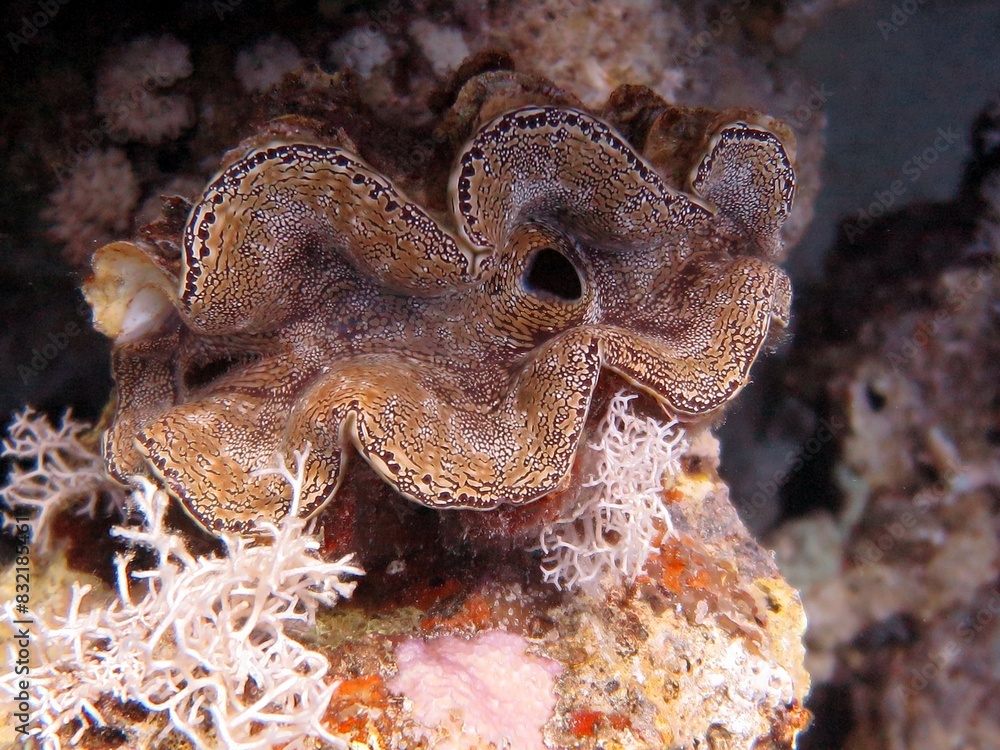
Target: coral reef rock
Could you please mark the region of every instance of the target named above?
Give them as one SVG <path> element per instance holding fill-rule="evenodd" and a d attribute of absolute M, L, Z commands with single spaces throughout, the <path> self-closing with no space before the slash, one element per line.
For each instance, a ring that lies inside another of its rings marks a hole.
<path fill-rule="evenodd" d="M 50 746 L 156 748 L 166 732 L 183 747 L 182 736 L 201 749 L 240 745 L 265 749 L 277 743 L 322 740 L 320 746 L 402 748 L 695 748 L 722 742 L 729 748 L 791 748 L 809 716 L 801 706 L 809 687 L 801 638 L 806 623 L 797 595 L 780 577 L 771 555 L 755 544 L 739 520 L 717 473 L 718 443 L 705 428 L 696 428 L 675 444 L 671 470 L 664 472 L 657 497 L 665 510 L 647 559 L 631 579 L 607 575 L 589 590 L 548 584 L 538 555 L 522 548 L 496 555 L 467 549 L 439 550 L 428 530 L 407 522 L 406 533 L 421 543 L 367 564 L 365 574 L 347 558 L 317 560 L 321 547 L 296 514 L 287 515 L 280 528 L 268 527 L 263 546 L 223 531 L 224 555 L 194 556 L 166 522 L 167 495 L 146 481 L 131 500 L 148 524 L 115 529 L 114 536 L 155 552 L 153 567 L 134 551 L 116 561 L 114 587 L 66 569 L 61 557 L 32 555 L 33 592 L 57 587 L 58 597 L 32 599 L 36 654 L 31 721 Z M 593 459 L 608 458 L 607 445 L 633 435 L 658 409 L 651 400 L 620 399 L 614 420 L 589 444 Z M 295 472 L 277 470 L 301 500 L 301 456 Z M 19 688 L 16 673 L 0 675 L 0 690 L 14 696 Z M 76 454 L 84 450 L 68 432 L 61 449 Z M 9 605 L 1 617 L 9 622 L 19 617 Z M 424 511 L 424 518 L 463 511 Z M 93 537 L 79 541 L 94 553 Z"/>
<path fill-rule="evenodd" d="M 718 445 L 708 434 L 698 434 L 680 456 L 682 468 L 666 482 L 659 495 L 671 516 L 674 532 L 661 531 L 642 570 L 632 585 L 609 577 L 591 594 L 577 590 L 558 592 L 543 580 L 536 561 L 518 552 L 484 569 L 473 561 L 458 567 L 419 568 L 412 559 L 370 569 L 353 600 L 320 618 L 318 639 L 328 646 L 335 672 L 350 678 L 330 709 L 339 730 L 358 742 L 377 740 L 380 747 L 695 748 L 722 742 L 728 748 L 790 748 L 808 718 L 801 705 L 809 686 L 801 637 L 806 622 L 796 593 L 781 579 L 770 554 L 758 547 L 742 526 L 714 469 Z M 456 738 L 461 726 L 478 737 Z M 516 686 L 511 675 L 526 675 L 526 682 Z"/>
<path fill-rule="evenodd" d="M 808 402 L 825 405 L 826 417 L 846 426 L 836 437 L 832 477 L 843 497 L 836 513 L 817 510 L 778 529 L 771 541 L 791 582 L 800 587 L 808 616 L 808 667 L 823 693 L 843 695 L 840 714 L 854 717 L 845 748 L 927 749 L 951 746 L 995 748 L 998 730 L 997 619 L 1000 614 L 1000 446 L 1000 279 L 1000 107 L 996 104 L 977 123 L 974 158 L 959 196 L 948 204 L 917 204 L 886 216 L 853 240 L 850 226 L 830 259 L 829 280 L 804 314 L 792 359 L 797 364 L 788 377 Z"/>

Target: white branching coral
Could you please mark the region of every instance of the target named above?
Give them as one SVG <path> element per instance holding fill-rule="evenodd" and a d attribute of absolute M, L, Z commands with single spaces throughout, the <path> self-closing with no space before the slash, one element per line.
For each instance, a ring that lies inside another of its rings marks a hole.
<path fill-rule="evenodd" d="M 110 603 L 91 604 L 90 586 L 75 586 L 69 611 L 63 616 L 49 611 L 32 611 L 39 665 L 33 672 L 31 686 L 34 696 L 31 724 L 42 728 L 36 738 L 47 748 L 59 749 L 61 732 L 80 724 L 70 744 L 74 746 L 87 727 L 107 724 L 97 707 L 101 696 L 138 703 L 153 712 L 167 712 L 170 727 L 184 734 L 198 748 L 239 748 L 243 750 L 304 747 L 308 738 L 319 738 L 339 748 L 347 746 L 324 727 L 321 720 L 338 683 L 329 673 L 329 661 L 320 653 L 307 648 L 293 636 L 313 626 L 318 606 L 330 606 L 352 594 L 355 582 L 346 579 L 364 574 L 348 555 L 332 563 L 317 559 L 318 540 L 309 534 L 294 508 L 301 494 L 303 456 L 297 454 L 295 475 L 282 464 L 275 471 L 286 478 L 293 489 L 293 508 L 280 527 L 261 523 L 264 544 L 229 534 L 220 534 L 227 556 L 195 558 L 187 550 L 182 537 L 163 526 L 168 496 L 144 479 L 132 496 L 136 509 L 146 520 L 145 528 L 117 528 L 113 533 L 154 552 L 159 561 L 149 570 L 134 570 L 132 555 L 116 559 L 118 596 Z M 15 695 L 16 683 L 13 673 L 0 678 L 0 692 Z M 10 622 L 20 617 L 8 603 L 1 618 Z"/>
<path fill-rule="evenodd" d="M 648 417 L 639 417 L 630 412 L 629 403 L 636 396 L 619 394 L 613 398 L 607 414 L 598 428 L 599 441 L 587 449 L 596 452 L 597 461 L 593 478 L 585 484 L 580 500 L 559 519 L 542 530 L 538 546 L 543 554 L 542 569 L 545 579 L 561 589 L 581 588 L 594 594 L 608 575 L 632 583 L 641 571 L 653 548 L 656 538 L 673 530 L 669 513 L 663 502 L 663 495 L 673 477 L 680 471 L 679 460 L 686 447 L 683 430 L 673 421 L 664 423 Z"/>
<path fill-rule="evenodd" d="M 2 456 L 12 461 L 6 484 L 0 490 L 0 497 L 5 505 L 2 521 L 5 531 L 27 522 L 35 548 L 44 551 L 48 549 L 53 518 L 75 505 L 76 512 L 93 516 L 108 509 L 101 505 L 107 503 L 121 506 L 127 493 L 105 473 L 104 459 L 81 439 L 91 426 L 73 419 L 68 411 L 56 428 L 45 415 L 26 407 L 16 414 L 2 443 Z"/>

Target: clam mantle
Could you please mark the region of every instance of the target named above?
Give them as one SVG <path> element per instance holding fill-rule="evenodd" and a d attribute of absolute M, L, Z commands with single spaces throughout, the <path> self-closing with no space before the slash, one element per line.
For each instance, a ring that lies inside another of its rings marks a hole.
<path fill-rule="evenodd" d="M 98 327 L 115 340 L 113 366 L 119 400 L 104 446 L 113 475 L 154 474 L 204 528 L 252 532 L 261 521 L 278 520 L 288 512 L 290 497 L 278 478 L 262 472 L 278 454 L 309 450 L 300 513 L 311 516 L 338 494 L 350 456 L 357 454 L 402 495 L 430 507 L 484 509 L 529 503 L 567 484 L 600 374 L 614 373 L 653 397 L 675 417 L 690 421 L 716 412 L 742 388 L 772 326 L 787 324 L 791 293 L 788 278 L 775 262 L 781 253 L 780 230 L 794 195 L 793 150 L 762 117 L 725 121 L 706 135 L 684 192 L 671 187 L 657 169 L 601 118 L 568 106 L 522 106 L 501 114 L 478 130 L 458 157 L 450 185 L 450 216 L 424 209 L 344 144 L 284 137 L 248 147 L 212 180 L 186 220 L 178 259 L 166 258 L 151 241 L 117 242 L 99 249 L 86 290 Z"/>

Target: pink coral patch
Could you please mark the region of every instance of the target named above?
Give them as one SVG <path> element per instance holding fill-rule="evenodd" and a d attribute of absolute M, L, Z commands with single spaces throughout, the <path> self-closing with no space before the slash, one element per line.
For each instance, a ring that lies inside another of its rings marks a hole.
<path fill-rule="evenodd" d="M 465 748 L 487 743 L 524 750 L 545 750 L 541 729 L 552 713 L 557 701 L 553 680 L 563 668 L 557 661 L 525 653 L 529 641 L 519 636 L 494 629 L 468 640 L 448 635 L 431 640 L 409 639 L 398 646 L 395 653 L 399 673 L 387 684 L 391 690 L 412 702 L 412 713 L 418 722 L 429 729 L 445 730 L 446 736 L 432 746 L 439 748 Z"/>

